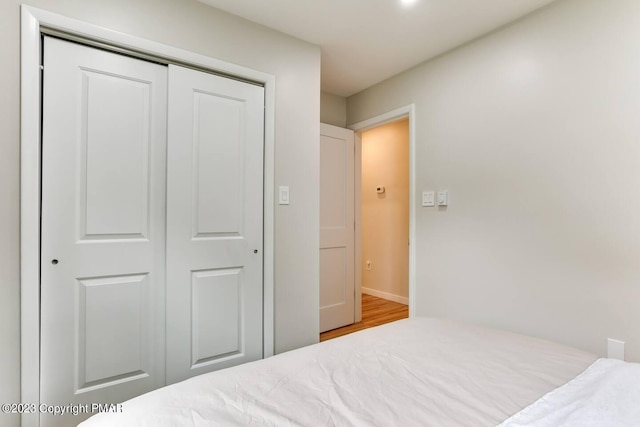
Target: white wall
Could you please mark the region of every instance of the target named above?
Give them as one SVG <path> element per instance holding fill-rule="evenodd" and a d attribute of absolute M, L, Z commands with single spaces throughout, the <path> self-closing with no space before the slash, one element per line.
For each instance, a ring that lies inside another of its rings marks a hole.
<path fill-rule="evenodd" d="M 563 342 L 604 355 L 607 336 L 627 341 L 627 359 L 640 361 L 640 92 L 640 2 L 633 0 L 561 0 L 503 29 L 348 98 L 348 123 L 354 123 L 414 102 L 416 113 L 416 199 L 423 190 L 449 189 L 451 202 L 447 209 L 417 207 L 416 312 L 420 315 L 449 317 L 501 327 Z"/>
<path fill-rule="evenodd" d="M 346 111 L 346 98 L 341 96 L 336 95 L 325 92 L 321 92 L 321 102 L 320 119 L 322 123 L 324 123 L 340 127 L 346 127 L 346 122 L 347 118 Z"/>
<path fill-rule="evenodd" d="M 280 352 L 318 341 L 318 327 L 319 122 L 320 116 L 320 52 L 319 48 L 222 12 L 192 0 L 28 0 L 31 5 L 112 29 L 171 45 L 276 75 L 276 134 L 275 185 L 289 185 L 291 189 L 291 206 L 276 207 L 275 218 L 275 298 L 276 310 L 275 329 L 276 351 Z M 0 66 L 2 70 L 0 112 L 0 397 L 0 402 L 19 402 L 19 330 L 19 166 L 20 0 L 3 0 L 0 4 Z M 0 415 L 0 425 L 16 425 L 17 418 Z"/>

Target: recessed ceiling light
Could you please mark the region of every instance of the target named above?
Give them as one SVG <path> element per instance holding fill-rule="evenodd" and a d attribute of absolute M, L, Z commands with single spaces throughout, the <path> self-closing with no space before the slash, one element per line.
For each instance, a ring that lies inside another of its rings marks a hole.
<path fill-rule="evenodd" d="M 417 0 L 400 0 L 401 4 L 404 6 L 409 6 L 415 3 L 416 3 Z"/>

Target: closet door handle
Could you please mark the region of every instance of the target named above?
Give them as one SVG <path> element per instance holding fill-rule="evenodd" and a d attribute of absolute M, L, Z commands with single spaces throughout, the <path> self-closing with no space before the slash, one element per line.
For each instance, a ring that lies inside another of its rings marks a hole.
<path fill-rule="evenodd" d="M 255 254 L 259 253 L 258 252 L 258 249 L 254 249 L 253 252 Z"/>

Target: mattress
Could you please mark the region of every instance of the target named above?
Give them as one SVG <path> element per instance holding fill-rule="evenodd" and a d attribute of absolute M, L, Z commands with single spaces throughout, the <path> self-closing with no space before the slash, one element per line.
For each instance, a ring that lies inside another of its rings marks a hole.
<path fill-rule="evenodd" d="M 216 426 L 220 425 L 295 426 L 495 426 L 578 375 L 597 359 L 595 355 L 551 342 L 515 334 L 451 321 L 418 317 L 402 320 L 285 353 L 263 360 L 203 375 L 153 391 L 125 402 L 121 412 L 98 414 L 83 423 L 83 427 L 116 426 Z"/>

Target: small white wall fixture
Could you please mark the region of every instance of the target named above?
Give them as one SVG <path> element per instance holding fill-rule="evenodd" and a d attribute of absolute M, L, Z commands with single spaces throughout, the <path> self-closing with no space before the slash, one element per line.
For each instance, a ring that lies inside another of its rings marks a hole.
<path fill-rule="evenodd" d="M 75 39 L 86 40 L 90 43 L 110 46 L 117 50 L 125 50 L 159 59 L 191 66 L 257 83 L 265 87 L 264 192 L 264 260 L 263 283 L 264 290 L 263 357 L 274 355 L 274 196 L 275 142 L 275 76 L 191 52 L 136 37 L 28 6 L 22 4 L 21 11 L 21 236 L 21 402 L 39 405 L 40 373 L 40 302 L 40 210 L 41 150 L 40 146 L 41 100 L 42 87 L 40 78 L 41 34 L 47 29 L 64 33 Z M 38 410 L 35 414 L 22 414 L 22 426 L 39 426 Z"/>
<path fill-rule="evenodd" d="M 406 118 L 409 119 L 409 201 L 410 207 L 409 226 L 409 317 L 415 316 L 415 294 L 416 290 L 415 277 L 416 241 L 415 207 L 416 208 L 415 187 L 415 108 L 414 103 L 348 126 L 355 132 L 356 156 L 356 209 L 356 217 L 360 217 L 360 192 L 359 194 L 362 156 L 361 146 L 362 142 L 361 135 L 364 131 Z M 356 265 L 361 265 L 361 226 L 360 221 L 356 221 Z M 356 268 L 356 285 L 359 295 L 362 281 L 359 273 L 360 269 Z"/>

